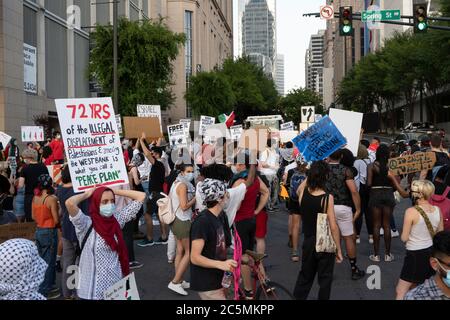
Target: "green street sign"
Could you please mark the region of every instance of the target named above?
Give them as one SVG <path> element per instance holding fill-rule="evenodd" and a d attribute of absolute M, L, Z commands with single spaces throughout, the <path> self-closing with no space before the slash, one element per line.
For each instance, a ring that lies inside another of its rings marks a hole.
<path fill-rule="evenodd" d="M 379 11 L 363 11 L 361 14 L 361 21 L 364 22 L 375 21 L 379 21 L 400 20 L 401 18 L 401 11 L 399 10 L 381 10 Z"/>

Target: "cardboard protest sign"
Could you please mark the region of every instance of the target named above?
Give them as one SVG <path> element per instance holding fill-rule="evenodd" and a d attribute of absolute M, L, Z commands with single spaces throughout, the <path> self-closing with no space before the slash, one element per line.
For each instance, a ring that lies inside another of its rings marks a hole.
<path fill-rule="evenodd" d="M 265 150 L 267 145 L 267 140 L 269 136 L 269 131 L 265 128 L 253 128 L 255 129 L 244 130 L 240 138 L 238 147 L 244 149 L 255 150 L 261 152 Z"/>
<path fill-rule="evenodd" d="M 118 132 L 121 138 L 123 135 L 123 130 L 122 126 L 121 115 L 119 114 L 115 116 L 116 118 L 116 122 L 118 130 Z"/>
<path fill-rule="evenodd" d="M 104 292 L 104 300 L 140 300 L 139 294 L 137 288 L 135 276 L 133 272 L 126 277 L 115 284 L 109 288 Z"/>
<path fill-rule="evenodd" d="M 209 125 L 206 129 L 204 136 L 209 138 L 213 141 L 215 141 L 218 139 L 223 138 L 227 136 L 227 127 L 225 123 L 219 123 L 221 124 L 217 124 Z"/>
<path fill-rule="evenodd" d="M 294 124 L 291 120 L 291 122 L 289 122 L 281 124 L 281 128 L 280 126 L 281 131 L 293 131 L 294 129 Z"/>
<path fill-rule="evenodd" d="M 138 117 L 149 118 L 158 118 L 160 123 L 160 129 L 162 133 L 162 126 L 161 107 L 158 105 L 137 105 L 137 113 Z"/>
<path fill-rule="evenodd" d="M 0 226 L 0 244 L 11 239 L 22 238 L 20 239 L 34 240 L 35 238 L 36 226 L 36 222 L 31 222 L 27 223 L 18 223 L 3 225 Z"/>
<path fill-rule="evenodd" d="M 50 176 L 55 184 L 59 185 L 62 184 L 62 169 L 63 165 L 61 164 L 57 164 L 59 165 L 51 165 L 47 166 L 48 171 Z"/>
<path fill-rule="evenodd" d="M 42 126 L 22 126 L 21 128 L 21 132 L 22 142 L 37 142 L 44 141 L 45 139 L 44 134 L 44 130 Z"/>
<path fill-rule="evenodd" d="M 163 136 L 160 128 L 159 119 L 155 118 L 147 118 L 127 117 L 122 118 L 124 121 L 125 137 L 130 139 L 135 138 L 140 138 L 143 132 L 145 132 L 147 139 L 157 139 Z"/>
<path fill-rule="evenodd" d="M 280 139 L 281 143 L 286 143 L 293 140 L 294 139 L 299 135 L 298 131 L 280 131 Z"/>
<path fill-rule="evenodd" d="M 175 146 L 179 147 L 188 145 L 187 144 L 187 139 L 186 132 L 185 128 L 183 124 L 179 124 L 175 125 L 167 126 L 168 133 L 170 144 L 170 146 L 175 147 Z"/>
<path fill-rule="evenodd" d="M 11 136 L 10 136 L 5 133 L 0 131 L 0 143 L 2 144 L 3 148 L 4 150 L 10 141 L 11 139 Z"/>
<path fill-rule="evenodd" d="M 242 135 L 243 127 L 242 125 L 238 125 L 236 126 L 232 126 L 230 129 L 230 139 L 234 141 L 238 141 Z"/>
<path fill-rule="evenodd" d="M 76 193 L 100 186 L 111 186 L 128 184 L 128 176 L 125 164 L 112 102 L 110 98 L 87 98 L 83 99 L 59 99 L 55 100 L 60 125 L 74 190 Z"/>
<path fill-rule="evenodd" d="M 317 161 L 325 159 L 334 152 L 346 144 L 346 140 L 328 116 L 327 116 L 303 132 L 293 140 L 294 143 L 307 162 L 313 161 Z"/>
<path fill-rule="evenodd" d="M 347 140 L 347 148 L 352 152 L 354 156 L 357 156 L 360 140 L 361 124 L 362 126 L 363 114 L 361 113 L 354 112 L 343 110 L 330 108 L 329 111 L 329 116 L 338 129 Z"/>
<path fill-rule="evenodd" d="M 215 124 L 215 118 L 213 117 L 205 116 L 201 116 L 199 131 L 199 135 L 202 136 L 204 136 L 206 132 L 206 128 L 211 125 Z"/>
<path fill-rule="evenodd" d="M 397 158 L 390 159 L 388 165 L 389 169 L 393 175 L 402 175 L 412 173 L 419 172 L 423 170 L 431 170 L 434 166 L 436 162 L 436 153 L 432 152 L 422 153 L 424 152 L 419 152 L 411 155 Z"/>

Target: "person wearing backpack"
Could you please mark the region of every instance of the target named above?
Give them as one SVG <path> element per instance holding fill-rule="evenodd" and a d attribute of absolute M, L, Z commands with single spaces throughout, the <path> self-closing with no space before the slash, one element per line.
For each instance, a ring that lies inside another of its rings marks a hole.
<path fill-rule="evenodd" d="M 436 162 L 434 166 L 431 170 L 423 170 L 420 175 L 420 179 L 425 179 L 430 181 L 434 181 L 437 173 L 443 166 L 450 165 L 450 159 L 447 153 L 442 151 L 442 138 L 438 135 L 433 135 L 430 140 L 431 148 L 430 152 L 434 152 L 436 156 Z"/>
<path fill-rule="evenodd" d="M 429 203 L 440 208 L 444 223 L 444 230 L 450 230 L 450 170 L 450 166 L 445 166 L 440 169 L 435 178 L 433 182 L 435 188 L 435 192 L 432 196 Z"/>
<path fill-rule="evenodd" d="M 294 262 L 299 262 L 300 259 L 298 249 L 299 236 L 301 220 L 297 191 L 299 187 L 306 178 L 307 168 L 307 164 L 303 157 L 299 154 L 296 158 L 295 162 L 296 164 L 296 168 L 290 169 L 287 174 L 286 185 L 288 186 L 289 196 L 288 206 L 289 216 L 289 222 L 288 226 L 289 234 L 289 242 L 292 246 L 291 260 Z"/>
<path fill-rule="evenodd" d="M 403 229 L 401 239 L 406 245 L 406 255 L 398 284 L 396 290 L 396 299 L 401 301 L 409 290 L 419 285 L 432 276 L 434 272 L 429 263 L 432 252 L 433 238 L 436 233 L 443 230 L 443 221 L 442 216 L 438 207 L 431 205 L 429 201 L 435 189 L 433 184 L 429 181 L 425 180 L 417 180 L 412 182 L 411 189 L 414 207 L 407 209 L 405 213 Z"/>

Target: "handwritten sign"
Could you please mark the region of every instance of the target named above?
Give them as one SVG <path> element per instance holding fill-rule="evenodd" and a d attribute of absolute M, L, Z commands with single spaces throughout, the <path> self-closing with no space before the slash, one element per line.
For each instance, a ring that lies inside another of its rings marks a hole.
<path fill-rule="evenodd" d="M 134 273 L 132 273 L 126 277 L 115 284 L 109 288 L 104 292 L 104 300 L 140 300 L 139 294 L 138 292 L 135 278 Z"/>
<path fill-rule="evenodd" d="M 307 162 L 313 161 L 317 161 L 325 159 L 334 152 L 346 144 L 346 140 L 328 116 L 327 116 L 303 132 L 293 140 L 294 143 Z"/>
<path fill-rule="evenodd" d="M 190 131 L 191 119 L 181 119 L 179 122 L 179 124 L 181 124 L 186 128 L 184 129 L 188 132 Z"/>
<path fill-rule="evenodd" d="M 419 172 L 423 170 L 431 170 L 434 166 L 436 162 L 436 154 L 433 152 L 422 153 L 424 152 L 420 152 L 407 156 L 390 159 L 388 165 L 390 170 L 392 174 L 397 175 L 402 175 L 412 173 Z"/>
<path fill-rule="evenodd" d="M 112 102 L 110 98 L 87 98 L 83 99 L 59 99 L 55 100 L 60 125 L 66 151 L 74 191 L 79 192 L 100 186 L 111 186 L 128 184 L 128 177 L 119 136 Z"/>
<path fill-rule="evenodd" d="M 162 128 L 161 107 L 158 105 L 137 105 L 137 113 L 138 117 L 147 118 L 158 118 L 160 123 L 160 129 L 162 133 Z"/>
<path fill-rule="evenodd" d="M 11 239 L 21 238 L 22 239 L 35 240 L 36 222 L 30 222 L 28 223 L 18 223 L 3 225 L 0 226 L 0 244 Z"/>
<path fill-rule="evenodd" d="M 0 131 L 0 143 L 2 144 L 3 148 L 4 150 L 10 141 L 11 139 L 11 136 L 10 136 L 5 133 Z"/>
<path fill-rule="evenodd" d="M 172 125 L 167 127 L 170 144 L 173 147 L 177 146 L 178 147 L 185 146 L 187 145 L 187 141 L 186 130 L 183 124 L 179 124 L 175 125 Z"/>
<path fill-rule="evenodd" d="M 294 131 L 294 124 L 291 120 L 291 122 L 289 122 L 281 124 L 281 131 Z"/>
<path fill-rule="evenodd" d="M 238 125 L 236 126 L 232 126 L 230 129 L 230 136 L 231 140 L 236 141 L 238 141 L 242 135 L 243 127 L 242 125 Z"/>
<path fill-rule="evenodd" d="M 41 126 L 22 126 L 21 128 L 21 132 L 22 142 L 38 142 L 43 141 L 45 140 L 44 135 L 44 128 Z"/>
<path fill-rule="evenodd" d="M 206 132 L 206 128 L 211 125 L 215 124 L 215 118 L 213 117 L 205 116 L 201 116 L 199 131 L 199 135 L 202 136 L 204 136 Z"/>

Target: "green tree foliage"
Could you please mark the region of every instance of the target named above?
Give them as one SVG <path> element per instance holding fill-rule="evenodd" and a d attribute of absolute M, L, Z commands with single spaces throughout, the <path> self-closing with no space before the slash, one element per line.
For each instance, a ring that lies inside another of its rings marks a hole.
<path fill-rule="evenodd" d="M 136 115 L 136 104 L 159 104 L 164 109 L 169 108 L 175 99 L 171 89 L 173 68 L 172 63 L 178 55 L 180 46 L 184 44 L 185 40 L 184 34 L 173 33 L 165 26 L 162 20 L 156 21 L 145 21 L 133 22 L 121 17 L 118 28 L 118 66 L 119 88 L 119 110 L 122 115 Z M 113 30 L 110 26 L 97 26 L 92 35 L 95 45 L 90 54 L 89 75 L 98 81 L 105 94 L 113 95 Z"/>
<path fill-rule="evenodd" d="M 322 100 L 314 91 L 307 89 L 301 88 L 291 90 L 285 97 L 281 99 L 279 106 L 285 121 L 292 121 L 296 124 L 299 124 L 301 121 L 301 106 L 316 106 L 316 114 L 322 114 L 323 112 Z"/>

